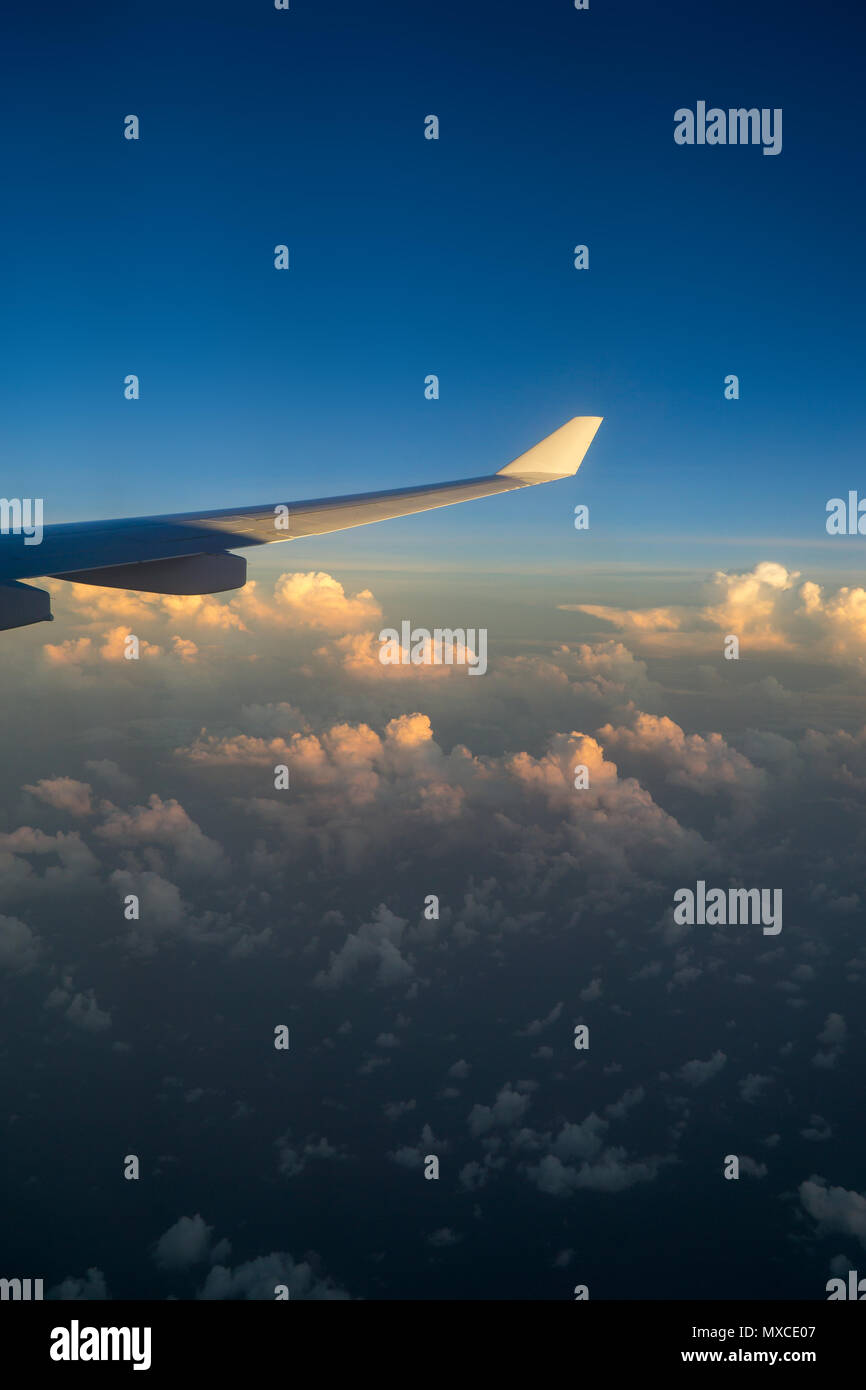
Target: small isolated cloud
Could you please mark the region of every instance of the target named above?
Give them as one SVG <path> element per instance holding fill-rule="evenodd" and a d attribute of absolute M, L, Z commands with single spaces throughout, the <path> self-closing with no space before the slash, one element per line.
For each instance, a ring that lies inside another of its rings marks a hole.
<path fill-rule="evenodd" d="M 829 1140 L 832 1136 L 832 1128 L 824 1118 L 817 1114 L 811 1114 L 808 1126 L 800 1131 L 801 1137 L 814 1142 L 823 1142 Z"/>
<path fill-rule="evenodd" d="M 401 953 L 400 948 L 407 921 L 396 916 L 382 903 L 370 922 L 363 924 L 356 933 L 350 934 L 341 948 L 331 953 L 330 964 L 315 977 L 314 983 L 322 989 L 337 989 L 351 981 L 361 968 L 374 967 L 374 983 L 382 987 L 386 987 L 408 983 L 414 975 L 412 964 Z"/>
<path fill-rule="evenodd" d="M 619 1100 L 605 1107 L 605 1113 L 613 1119 L 624 1119 L 628 1112 L 643 1101 L 646 1093 L 642 1085 L 625 1091 Z"/>
<path fill-rule="evenodd" d="M 529 1096 L 513 1090 L 510 1083 L 506 1083 L 498 1094 L 492 1107 L 476 1104 L 468 1117 L 469 1130 L 473 1137 L 479 1137 L 495 1127 L 506 1128 L 513 1126 L 521 1120 L 531 1102 Z"/>
<path fill-rule="evenodd" d="M 750 1074 L 739 1083 L 740 1094 L 743 1100 L 749 1103 L 754 1103 L 772 1083 L 772 1077 L 758 1074 Z"/>
<path fill-rule="evenodd" d="M 48 779 L 40 779 L 39 783 L 25 785 L 23 789 L 55 809 L 77 816 L 84 816 L 92 814 L 92 789 L 89 784 L 67 777 L 57 777 Z"/>
<path fill-rule="evenodd" d="M 759 1162 L 747 1155 L 739 1155 L 739 1170 L 740 1174 L 754 1177 L 759 1179 L 765 1177 L 768 1171 L 767 1165 Z"/>
<path fill-rule="evenodd" d="M 49 1290 L 47 1297 L 52 1300 L 69 1301 L 105 1301 L 110 1299 L 104 1273 L 96 1267 L 90 1267 L 82 1278 L 68 1276 L 58 1285 Z"/>
<path fill-rule="evenodd" d="M 87 1032 L 99 1032 L 111 1028 L 111 1013 L 101 1009 L 98 1005 L 93 988 L 84 993 L 78 992 L 73 996 L 64 1016 L 75 1026 Z"/>
<path fill-rule="evenodd" d="M 286 1287 L 291 1301 L 341 1301 L 350 1299 L 350 1294 L 335 1284 L 330 1278 L 316 1274 L 311 1264 L 306 1262 L 296 1262 L 290 1254 L 283 1252 L 274 1252 L 241 1264 L 233 1268 L 217 1265 L 210 1270 L 204 1285 L 196 1296 L 200 1300 L 239 1300 L 274 1301 L 278 1288 Z"/>
<path fill-rule="evenodd" d="M 716 1075 L 724 1068 L 727 1060 L 726 1054 L 720 1050 L 716 1050 L 706 1062 L 696 1059 L 687 1062 L 680 1069 L 678 1074 L 681 1079 L 693 1087 L 699 1087 Z"/>
<path fill-rule="evenodd" d="M 13 973 L 24 973 L 35 965 L 39 952 L 38 939 L 32 930 L 18 918 L 0 915 L 0 971 L 4 970 Z"/>
<path fill-rule="evenodd" d="M 623 1191 L 639 1183 L 653 1180 L 658 1173 L 659 1160 L 630 1161 L 624 1148 L 619 1147 L 604 1150 L 595 1161 L 582 1163 L 579 1167 L 566 1164 L 554 1154 L 547 1154 L 537 1166 L 528 1168 L 528 1176 L 541 1192 L 551 1196 L 566 1197 L 580 1190 L 611 1193 Z"/>
<path fill-rule="evenodd" d="M 830 1013 L 827 1017 L 824 1027 L 818 1037 L 819 1043 L 823 1044 L 823 1048 L 813 1056 L 812 1063 L 817 1067 L 825 1069 L 832 1069 L 844 1051 L 847 1039 L 847 1026 L 843 1016 L 837 1013 Z"/>
<path fill-rule="evenodd" d="M 311 1159 L 338 1159 L 341 1153 L 323 1136 L 318 1139 L 311 1137 L 302 1145 L 293 1145 L 287 1133 L 276 1141 L 278 1152 L 278 1170 L 283 1177 L 294 1178 L 306 1169 Z"/>
<path fill-rule="evenodd" d="M 843 1234 L 856 1237 L 866 1249 L 866 1195 L 838 1186 L 830 1186 L 824 1178 L 814 1176 L 801 1184 L 798 1190 L 802 1208 L 815 1221 L 817 1235 Z"/>
<path fill-rule="evenodd" d="M 442 1227 L 435 1231 L 427 1237 L 427 1243 L 435 1248 L 441 1249 L 451 1247 L 459 1243 L 462 1238 L 461 1236 L 448 1227 Z"/>
<path fill-rule="evenodd" d="M 192 1217 L 182 1217 L 161 1236 L 154 1249 L 153 1256 L 155 1263 L 163 1269 L 185 1269 L 208 1259 L 212 1251 L 213 1228 L 206 1223 L 199 1213 Z"/>
<path fill-rule="evenodd" d="M 553 1023 L 558 1020 L 564 1007 L 563 1002 L 558 1002 L 551 1010 L 545 1018 L 531 1021 L 526 1028 L 518 1031 L 517 1036 L 525 1036 L 529 1037 L 536 1036 Z"/>

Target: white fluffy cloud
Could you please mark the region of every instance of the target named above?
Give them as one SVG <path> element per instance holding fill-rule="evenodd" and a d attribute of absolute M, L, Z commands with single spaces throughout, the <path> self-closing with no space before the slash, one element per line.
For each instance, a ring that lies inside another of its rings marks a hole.
<path fill-rule="evenodd" d="M 705 585 L 705 602 L 692 608 L 683 606 L 640 610 L 594 605 L 576 605 L 577 610 L 608 622 L 649 650 L 661 652 L 722 652 L 721 635 L 734 634 L 740 639 L 741 651 L 797 651 L 814 656 L 820 654 L 860 666 L 866 659 L 866 588 L 841 586 L 833 592 L 776 562 L 763 561 L 752 570 L 739 573 L 717 572 Z"/>

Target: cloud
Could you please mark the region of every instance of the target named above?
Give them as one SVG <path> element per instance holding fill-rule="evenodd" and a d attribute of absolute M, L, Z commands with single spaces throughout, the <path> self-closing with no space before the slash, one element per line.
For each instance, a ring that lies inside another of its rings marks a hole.
<path fill-rule="evenodd" d="M 747 572 L 716 572 L 705 584 L 705 602 L 692 608 L 680 606 L 639 610 L 589 605 L 572 605 L 576 610 L 610 623 L 650 650 L 662 652 L 706 651 L 721 654 L 720 635 L 735 634 L 748 650 L 798 652 L 810 657 L 820 654 L 861 667 L 866 659 L 866 588 L 842 586 L 831 594 L 814 581 L 801 580 L 801 574 L 773 561 L 763 561 Z"/>
<path fill-rule="evenodd" d="M 561 1015 L 564 1005 L 561 1001 L 555 1005 L 544 1019 L 531 1021 L 525 1029 L 519 1030 L 517 1036 L 536 1036 L 553 1023 L 557 1021 Z"/>
<path fill-rule="evenodd" d="M 449 1148 L 449 1142 L 436 1138 L 430 1125 L 425 1123 L 422 1129 L 419 1141 L 415 1146 L 405 1145 L 390 1153 L 389 1158 L 399 1166 L 412 1170 L 417 1170 L 422 1166 L 427 1155 L 439 1156 Z"/>
<path fill-rule="evenodd" d="M 438 1249 L 442 1249 L 452 1247 L 458 1244 L 462 1238 L 459 1234 L 455 1233 L 451 1227 L 442 1227 L 431 1233 L 427 1238 L 427 1243 L 433 1247 Z"/>
<path fill-rule="evenodd" d="M 132 794 L 136 785 L 134 779 L 122 771 L 116 762 L 110 759 L 99 759 L 85 761 L 85 770 L 91 774 L 96 780 L 106 785 L 113 794 L 120 797 L 126 797 Z"/>
<path fill-rule="evenodd" d="M 558 605 L 564 611 L 580 612 L 601 619 L 630 634 L 677 631 L 683 624 L 685 613 L 670 607 L 662 607 L 639 610 L 629 610 L 600 605 L 568 605 Z"/>
<path fill-rule="evenodd" d="M 695 1059 L 684 1064 L 680 1069 L 678 1074 L 682 1080 L 695 1088 L 703 1085 L 722 1070 L 727 1060 L 726 1054 L 717 1049 L 706 1062 Z"/>
<path fill-rule="evenodd" d="M 183 661 L 191 663 L 195 661 L 200 653 L 200 649 L 194 641 L 175 635 L 172 638 L 172 646 L 174 654 L 178 656 Z"/>
<path fill-rule="evenodd" d="M 735 793 L 750 799 L 762 791 L 768 782 L 766 773 L 752 764 L 748 758 L 730 747 L 720 733 L 686 735 L 681 727 L 668 717 L 636 712 L 632 727 L 602 726 L 597 735 L 606 750 L 634 755 L 645 767 L 658 769 L 670 785 L 683 787 L 703 797 L 715 797 L 721 792 Z"/>
<path fill-rule="evenodd" d="M 213 1247 L 213 1228 L 206 1223 L 199 1213 L 192 1217 L 183 1216 L 160 1237 L 153 1250 L 153 1260 L 162 1269 L 185 1269 L 209 1259 Z"/>
<path fill-rule="evenodd" d="M 539 1164 L 527 1170 L 529 1178 L 540 1191 L 550 1196 L 567 1197 L 580 1190 L 610 1193 L 623 1191 L 639 1183 L 651 1181 L 657 1176 L 660 1161 L 656 1159 L 645 1161 L 630 1161 L 624 1148 L 611 1148 L 603 1151 L 597 1159 L 577 1167 L 565 1164 L 555 1154 L 546 1155 Z"/>
<path fill-rule="evenodd" d="M 316 1140 L 312 1137 L 299 1147 L 293 1147 L 290 1141 L 290 1136 L 286 1134 L 276 1141 L 278 1149 L 278 1170 L 283 1177 L 290 1178 L 297 1176 L 306 1169 L 311 1159 L 337 1159 L 341 1157 L 338 1149 L 323 1136 Z"/>
<path fill-rule="evenodd" d="M 382 609 L 367 588 L 349 598 L 341 583 L 325 572 L 310 572 L 283 573 L 277 581 L 274 591 L 274 605 L 293 627 L 314 629 L 342 633 L 379 619 Z"/>
<path fill-rule="evenodd" d="M 59 1284 L 50 1289 L 47 1295 L 48 1299 L 66 1301 L 108 1301 L 111 1296 L 108 1291 L 104 1273 L 96 1267 L 90 1267 L 83 1278 L 68 1276 Z"/>
<path fill-rule="evenodd" d="M 475 1104 L 468 1118 L 469 1132 L 475 1137 L 479 1137 L 495 1127 L 507 1128 L 519 1123 L 530 1104 L 530 1097 L 513 1090 L 510 1081 L 500 1090 L 492 1107 Z"/>
<path fill-rule="evenodd" d="M 376 985 L 385 988 L 406 984 L 413 978 L 414 969 L 409 959 L 403 957 L 400 948 L 407 921 L 396 916 L 382 903 L 370 921 L 362 925 L 356 933 L 350 933 L 340 950 L 331 953 L 329 966 L 317 974 L 313 983 L 324 989 L 337 989 L 351 981 L 359 970 L 369 967 L 374 969 L 373 980 Z"/>
<path fill-rule="evenodd" d="M 847 1026 L 843 1017 L 837 1013 L 829 1013 L 822 1031 L 818 1036 L 818 1041 L 826 1045 L 843 1046 L 847 1038 Z"/>
<path fill-rule="evenodd" d="M 196 1296 L 199 1300 L 253 1300 L 274 1301 L 278 1287 L 286 1286 L 291 1301 L 340 1301 L 350 1299 L 350 1294 L 336 1284 L 328 1276 L 318 1276 L 308 1262 L 296 1262 L 289 1253 L 275 1252 L 241 1264 L 233 1268 L 218 1265 L 211 1269 L 203 1286 Z"/>
<path fill-rule="evenodd" d="M 772 1083 L 772 1076 L 751 1073 L 739 1083 L 739 1088 L 742 1099 L 749 1103 L 754 1103 Z"/>
<path fill-rule="evenodd" d="M 832 1137 L 832 1128 L 823 1117 L 817 1114 L 811 1114 L 808 1126 L 800 1131 L 802 1137 L 815 1142 L 824 1142 Z"/>
<path fill-rule="evenodd" d="M 55 809 L 77 816 L 86 816 L 92 814 L 92 789 L 89 784 L 67 777 L 57 777 L 49 779 L 42 779 L 34 785 L 26 784 L 23 789 Z"/>
<path fill-rule="evenodd" d="M 0 968 L 13 974 L 24 973 L 33 968 L 37 961 L 40 947 L 37 936 L 27 925 L 18 918 L 0 915 Z"/>
<path fill-rule="evenodd" d="M 619 1100 L 606 1106 L 605 1113 L 615 1120 L 623 1119 L 629 1111 L 642 1102 L 645 1098 L 646 1093 L 642 1085 L 625 1091 Z"/>
<path fill-rule="evenodd" d="M 813 1065 L 823 1069 L 832 1069 L 844 1051 L 847 1039 L 847 1026 L 843 1017 L 837 1013 L 829 1013 L 822 1031 L 818 1036 L 818 1041 L 823 1044 L 826 1050 L 820 1051 L 813 1056 L 812 1061 Z"/>
<path fill-rule="evenodd" d="M 99 1008 L 93 988 L 84 993 L 76 993 L 72 998 L 65 1012 L 65 1016 L 71 1024 L 87 1032 L 100 1032 L 111 1028 L 111 1013 Z"/>
<path fill-rule="evenodd" d="M 208 838 L 175 799 L 164 801 L 154 792 L 149 798 L 147 806 L 136 806 L 126 812 L 109 803 L 104 803 L 105 820 L 94 830 L 97 836 L 108 843 L 121 846 L 158 845 L 174 851 L 179 869 L 200 873 L 212 873 L 221 870 L 225 864 L 225 851 L 219 844 Z"/>
<path fill-rule="evenodd" d="M 798 1191 L 802 1207 L 815 1222 L 817 1235 L 843 1234 L 856 1237 L 866 1249 L 866 1195 L 838 1186 L 829 1186 L 825 1178 L 814 1176 L 800 1184 Z"/>
<path fill-rule="evenodd" d="M 37 886 L 69 890 L 80 885 L 99 869 L 98 861 L 77 832 L 60 832 L 52 836 L 35 827 L 21 826 L 14 831 L 0 835 L 0 870 L 7 881 L 17 875 L 19 891 L 31 890 Z M 27 860 L 29 856 L 57 858 L 58 864 L 48 864 L 43 874 L 37 878 Z"/>
<path fill-rule="evenodd" d="M 330 644 L 316 649 L 315 656 L 326 664 L 336 664 L 354 679 L 372 681 L 417 681 L 426 684 L 431 681 L 465 676 L 467 667 L 477 665 L 477 653 L 473 646 L 459 639 L 441 642 L 441 649 L 434 652 L 433 638 L 425 638 L 422 645 L 423 661 L 411 661 L 415 643 L 406 648 L 392 638 L 389 650 L 393 658 L 386 662 L 380 660 L 384 646 L 375 630 L 344 636 Z"/>
<path fill-rule="evenodd" d="M 760 1179 L 766 1176 L 768 1172 L 767 1165 L 759 1162 L 747 1155 L 739 1155 L 739 1173 Z"/>
<path fill-rule="evenodd" d="M 93 649 L 91 638 L 87 637 L 80 637 L 76 639 L 68 639 L 59 644 L 52 644 L 46 643 L 43 648 L 43 657 L 49 665 L 57 667 L 64 666 L 78 666 L 90 662 Z"/>

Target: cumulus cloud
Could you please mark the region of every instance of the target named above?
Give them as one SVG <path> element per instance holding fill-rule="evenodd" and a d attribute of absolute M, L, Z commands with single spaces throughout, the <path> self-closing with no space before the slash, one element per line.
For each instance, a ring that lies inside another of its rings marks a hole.
<path fill-rule="evenodd" d="M 739 1083 L 739 1088 L 742 1099 L 749 1103 L 754 1103 L 772 1083 L 772 1077 L 765 1075 L 751 1073 Z"/>
<path fill-rule="evenodd" d="M 326 572 L 286 573 L 280 576 L 274 590 L 274 607 L 294 627 L 344 633 L 381 617 L 381 609 L 370 590 L 365 589 L 353 596 L 347 596 L 342 584 Z"/>
<path fill-rule="evenodd" d="M 349 935 L 341 948 L 332 953 L 328 967 L 317 974 L 314 983 L 322 989 L 336 989 L 352 980 L 359 970 L 372 967 L 374 984 L 384 988 L 406 984 L 413 978 L 414 970 L 410 960 L 402 956 L 400 948 L 407 924 L 406 920 L 397 917 L 382 903 L 375 912 L 371 921 L 363 924 L 358 931 Z"/>
<path fill-rule="evenodd" d="M 86 1032 L 100 1032 L 109 1029 L 112 1021 L 110 1012 L 101 1009 L 96 1001 L 94 989 L 74 994 L 64 1014 L 70 1023 Z"/>
<path fill-rule="evenodd" d="M 517 1124 L 522 1118 L 530 1103 L 530 1097 L 514 1090 L 510 1083 L 506 1083 L 497 1096 L 493 1106 L 475 1104 L 468 1118 L 469 1131 L 475 1138 L 496 1127 L 507 1128 Z"/>
<path fill-rule="evenodd" d="M 18 918 L 0 915 L 0 969 L 13 974 L 26 972 L 35 965 L 39 954 L 39 941 L 34 932 Z"/>
<path fill-rule="evenodd" d="M 161 1236 L 154 1247 L 153 1256 L 154 1262 L 163 1269 L 185 1269 L 207 1260 L 214 1249 L 213 1230 L 198 1213 L 192 1217 L 182 1217 Z M 220 1242 L 219 1247 L 221 1256 L 228 1253 L 225 1242 Z"/>
<path fill-rule="evenodd" d="M 49 1290 L 47 1297 L 52 1300 L 69 1301 L 105 1301 L 110 1299 L 104 1273 L 96 1267 L 90 1267 L 83 1277 L 68 1276 L 59 1284 Z"/>
<path fill-rule="evenodd" d="M 273 1301 L 277 1295 L 277 1289 L 284 1285 L 291 1301 L 345 1301 L 352 1296 L 329 1277 L 316 1274 L 311 1264 L 304 1261 L 296 1262 L 292 1255 L 284 1252 L 274 1252 L 241 1264 L 233 1268 L 217 1265 L 211 1269 L 203 1286 L 196 1296 L 201 1300 L 252 1300 Z"/>
<path fill-rule="evenodd" d="M 286 1134 L 276 1141 L 278 1152 L 278 1170 L 283 1177 L 290 1178 L 296 1177 L 305 1170 L 312 1159 L 328 1160 L 341 1158 L 338 1149 L 323 1136 L 318 1139 L 312 1137 L 300 1145 L 293 1145 L 290 1139 L 290 1135 Z"/>
<path fill-rule="evenodd" d="M 652 651 L 721 651 L 720 634 L 735 634 L 742 646 L 751 651 L 800 651 L 814 656 L 817 652 L 860 667 L 866 658 L 866 588 L 841 586 L 834 593 L 778 563 L 764 560 L 748 572 L 716 572 L 705 584 L 705 602 L 692 608 L 680 606 L 639 610 L 595 605 L 573 605 L 579 611 L 609 623 Z"/>
<path fill-rule="evenodd" d="M 377 631 L 366 631 L 358 634 L 347 634 L 328 645 L 316 648 L 315 657 L 327 664 L 336 664 L 355 679 L 371 681 L 415 681 L 424 683 L 453 676 L 465 676 L 467 667 L 477 665 L 478 653 L 472 644 L 454 636 L 442 640 L 437 650 L 430 636 L 404 647 L 399 640 L 389 639 L 389 661 L 383 661 L 381 657 L 384 647 Z M 412 662 L 412 651 L 418 651 L 423 659 Z"/>
<path fill-rule="evenodd" d="M 86 816 L 92 813 L 92 788 L 89 784 L 67 777 L 57 777 L 48 779 L 42 778 L 38 783 L 25 785 L 23 789 L 55 809 L 77 816 Z"/>
<path fill-rule="evenodd" d="M 615 1147 L 604 1150 L 595 1160 L 583 1162 L 578 1166 L 566 1164 L 555 1154 L 547 1154 L 538 1165 L 528 1167 L 528 1177 L 541 1192 L 554 1197 L 567 1197 L 580 1190 L 608 1193 L 620 1192 L 640 1183 L 651 1181 L 657 1176 L 660 1160 L 630 1161 L 624 1148 Z"/>
<path fill-rule="evenodd" d="M 449 1248 L 459 1243 L 462 1237 L 450 1227 L 442 1227 L 431 1233 L 427 1238 L 427 1243 L 433 1247 L 439 1249 Z"/>
<path fill-rule="evenodd" d="M 69 889 L 82 883 L 99 869 L 98 861 L 78 832 L 60 832 L 52 836 L 35 827 L 21 826 L 14 831 L 0 835 L 0 873 L 9 882 L 16 881 L 19 890 L 25 892 L 37 886 Z M 41 875 L 35 875 L 29 862 L 30 857 L 43 858 L 49 861 Z"/>
<path fill-rule="evenodd" d="M 120 846 L 157 845 L 173 851 L 179 868 L 199 873 L 212 873 L 222 869 L 225 862 L 225 852 L 221 846 L 207 837 L 179 803 L 174 798 L 164 801 L 155 793 L 149 797 L 147 806 L 136 806 L 125 812 L 110 803 L 104 803 L 105 819 L 94 831 L 97 836 L 108 843 Z"/>
<path fill-rule="evenodd" d="M 690 1060 L 681 1067 L 679 1073 L 680 1078 L 690 1085 L 696 1087 L 703 1085 L 722 1070 L 727 1060 L 726 1054 L 720 1050 L 716 1050 L 706 1062 L 696 1059 Z"/>
<path fill-rule="evenodd" d="M 743 1175 L 754 1177 L 760 1179 L 766 1176 L 768 1171 L 767 1165 L 759 1162 L 748 1155 L 739 1155 L 739 1172 Z"/>
<path fill-rule="evenodd" d="M 767 781 L 766 773 L 752 764 L 748 758 L 730 747 L 720 733 L 686 735 L 681 727 L 668 717 L 636 712 L 632 727 L 617 727 L 607 724 L 598 731 L 598 737 L 606 750 L 634 755 L 644 766 L 657 768 L 671 785 L 684 787 L 704 797 L 715 797 L 721 792 L 739 793 L 751 798 L 764 789 Z"/>
<path fill-rule="evenodd" d="M 518 1036 L 526 1036 L 530 1037 L 535 1036 L 553 1023 L 557 1021 L 561 1014 L 563 1009 L 563 1002 L 561 1001 L 555 1005 L 544 1019 L 534 1020 L 529 1023 L 526 1028 L 518 1031 Z"/>
<path fill-rule="evenodd" d="M 829 1185 L 825 1178 L 814 1176 L 800 1184 L 798 1191 L 803 1210 L 815 1221 L 817 1235 L 842 1234 L 856 1237 L 866 1249 L 866 1196 L 856 1191 Z"/>

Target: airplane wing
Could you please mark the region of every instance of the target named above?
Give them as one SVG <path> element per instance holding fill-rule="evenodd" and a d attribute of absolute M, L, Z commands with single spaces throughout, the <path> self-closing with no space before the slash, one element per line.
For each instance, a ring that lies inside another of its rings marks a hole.
<path fill-rule="evenodd" d="M 183 594 L 216 593 L 243 586 L 246 579 L 246 560 L 229 550 L 325 534 L 494 495 L 575 475 L 601 423 L 601 417 L 576 417 L 496 473 L 470 479 L 370 493 L 184 514 L 47 525 L 37 543 L 35 528 L 19 524 L 18 533 L 0 535 L 0 630 L 50 619 L 50 595 L 18 581 L 43 576 L 109 587 L 160 593 Z"/>

